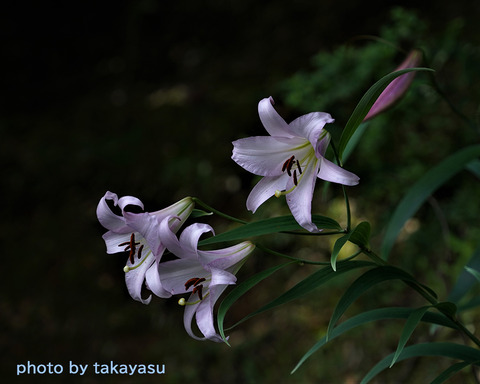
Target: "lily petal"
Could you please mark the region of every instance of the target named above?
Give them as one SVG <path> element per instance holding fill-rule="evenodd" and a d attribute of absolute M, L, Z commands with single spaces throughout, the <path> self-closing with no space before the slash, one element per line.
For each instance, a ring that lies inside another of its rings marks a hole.
<path fill-rule="evenodd" d="M 292 156 L 292 152 L 298 147 L 305 147 L 305 139 L 294 137 L 287 139 L 281 137 L 261 136 L 257 136 L 238 140 L 233 142 L 234 147 L 233 152 L 232 159 L 245 169 L 250 172 L 260 176 L 277 176 L 283 174 L 282 165 Z"/>
<path fill-rule="evenodd" d="M 319 139 L 322 134 L 325 134 L 324 128 L 325 124 L 334 122 L 334 120 L 330 114 L 322 112 L 314 112 L 299 117 L 290 123 L 290 128 L 298 135 L 296 136 L 307 138 L 313 147 L 315 148 Z"/>
<path fill-rule="evenodd" d="M 153 254 L 150 252 L 142 257 L 146 259 L 135 268 L 130 270 L 128 273 L 125 273 L 125 280 L 128 291 L 132 298 L 145 304 L 149 304 L 151 300 L 151 294 L 145 299 L 142 298 L 142 290 L 143 284 L 145 277 L 146 272 L 155 261 Z M 128 260 L 127 266 L 132 264 Z"/>
<path fill-rule="evenodd" d="M 274 105 L 274 101 L 272 97 L 261 99 L 258 105 L 258 110 L 259 116 L 261 121 L 268 133 L 272 136 L 276 136 L 290 138 L 294 136 L 291 131 L 288 125 L 282 117 L 278 113 L 273 106 Z"/>
<path fill-rule="evenodd" d="M 328 181 L 341 184 L 350 186 L 357 185 L 360 180 L 358 176 L 342 168 L 328 160 L 323 158 L 321 162 L 320 169 L 317 175 L 318 178 Z"/>
<path fill-rule="evenodd" d="M 107 191 L 105 195 L 101 198 L 96 211 L 97 217 L 102 226 L 112 231 L 119 233 L 127 233 L 129 230 L 127 226 L 125 225 L 125 221 L 123 217 L 115 214 L 110 208 L 107 203 L 107 200 L 112 200 L 114 205 L 117 206 L 118 202 L 118 196 L 114 193 Z"/>
<path fill-rule="evenodd" d="M 286 195 L 286 200 L 292 214 L 300 226 L 311 232 L 317 232 L 319 231 L 316 225 L 312 223 L 311 211 L 311 207 L 316 178 L 312 176 L 315 170 L 315 164 L 310 164 L 304 171 L 302 180 L 292 192 Z"/>
<path fill-rule="evenodd" d="M 285 189 L 285 187 L 289 178 L 287 174 L 285 172 L 279 176 L 267 177 L 262 178 L 254 187 L 250 193 L 247 199 L 246 204 L 247 209 L 255 213 L 258 207 L 275 194 L 276 191 Z"/>
<path fill-rule="evenodd" d="M 185 284 L 190 278 L 195 277 L 200 278 L 209 276 L 209 273 L 201 265 L 197 260 L 190 258 L 184 258 L 163 262 L 158 267 L 158 272 L 164 289 L 173 294 L 181 294 L 186 293 Z M 191 292 L 192 288 L 189 289 Z"/>
<path fill-rule="evenodd" d="M 171 292 L 167 291 L 161 281 L 158 269 L 158 264 L 154 262 L 146 272 L 145 277 L 145 282 L 146 286 L 152 293 L 161 298 L 168 298 L 172 296 Z"/>
<path fill-rule="evenodd" d="M 217 286 L 216 288 L 211 288 L 209 296 L 204 300 L 200 304 L 197 309 L 195 314 L 197 322 L 197 325 L 200 331 L 204 335 L 204 339 L 210 340 L 216 342 L 223 342 L 223 340 L 217 333 L 214 326 L 214 321 L 213 308 L 216 301 L 224 290 L 225 290 L 226 286 L 220 287 Z"/>
<path fill-rule="evenodd" d="M 210 225 L 199 223 L 194 223 L 183 230 L 180 236 L 179 241 L 183 250 L 182 253 L 185 254 L 185 252 L 197 256 L 197 248 L 199 239 L 203 233 L 210 232 L 214 234 L 214 230 Z"/>

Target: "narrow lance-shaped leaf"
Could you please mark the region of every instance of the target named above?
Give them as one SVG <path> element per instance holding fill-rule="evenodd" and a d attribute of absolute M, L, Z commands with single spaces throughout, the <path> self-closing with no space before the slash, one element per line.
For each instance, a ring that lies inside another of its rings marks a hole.
<path fill-rule="evenodd" d="M 364 249 L 369 247 L 370 233 L 370 224 L 367 222 L 361 222 L 361 223 L 357 225 L 350 235 L 349 240 L 351 242 L 355 244 Z"/>
<path fill-rule="evenodd" d="M 405 325 L 399 340 L 398 346 L 396 351 L 392 359 L 390 366 L 391 367 L 393 366 L 401 353 L 406 343 L 410 337 L 414 330 L 420 322 L 424 315 L 428 310 L 432 306 L 424 306 L 413 311 L 408 318 Z"/>
<path fill-rule="evenodd" d="M 218 310 L 217 317 L 217 322 L 219 330 L 219 333 L 226 343 L 228 343 L 225 337 L 224 330 L 224 319 L 229 308 L 243 295 L 252 288 L 263 280 L 267 278 L 280 269 L 291 264 L 296 263 L 294 261 L 282 264 L 272 267 L 257 274 L 249 278 L 238 285 L 233 289 L 230 292 L 224 299 L 220 305 Z"/>
<path fill-rule="evenodd" d="M 337 239 L 335 243 L 332 251 L 331 260 L 331 266 L 334 272 L 335 270 L 336 272 L 336 261 L 338 257 L 339 253 L 345 244 L 348 240 L 351 234 L 347 234 Z"/>
<path fill-rule="evenodd" d="M 393 245 L 398 234 L 407 220 L 413 216 L 419 208 L 432 193 L 454 175 L 463 169 L 465 165 L 474 159 L 480 156 L 480 145 L 474 145 L 462 149 L 446 158 L 439 164 L 429 171 L 411 187 L 398 205 L 388 224 L 382 246 L 382 258 L 387 259 Z"/>
<path fill-rule="evenodd" d="M 242 240 L 251 237 L 289 231 L 300 231 L 305 232 L 303 228 L 297 223 L 293 216 L 281 216 L 252 222 L 238 227 L 231 230 L 209 238 L 201 241 L 200 245 L 214 244 L 215 243 L 230 241 Z M 342 230 L 340 224 L 331 218 L 318 215 L 312 215 L 312 220 L 319 228 L 336 230 L 338 231 Z"/>
<path fill-rule="evenodd" d="M 380 308 L 358 314 L 346 320 L 333 329 L 328 340 L 326 336 L 323 337 L 310 348 L 297 364 L 291 373 L 293 374 L 305 361 L 328 342 L 352 329 L 367 323 L 380 320 L 393 319 L 407 319 L 412 313 L 415 310 L 411 308 L 391 307 L 386 308 Z M 457 329 L 457 325 L 443 314 L 439 313 L 426 312 L 421 320 L 427 323 L 439 325 L 455 329 Z"/>
<path fill-rule="evenodd" d="M 241 320 L 232 326 L 232 328 L 242 323 L 248 319 L 259 314 L 283 304 L 303 296 L 324 284 L 334 278 L 341 277 L 342 274 L 356 269 L 375 266 L 377 265 L 373 262 L 360 260 L 351 260 L 347 261 L 341 261 L 337 263 L 337 271 L 332 270 L 331 266 L 325 267 L 312 274 L 281 295 L 255 311 L 246 316 Z"/>
<path fill-rule="evenodd" d="M 336 323 L 352 303 L 366 291 L 376 285 L 382 282 L 395 279 L 399 279 L 414 284 L 419 287 L 418 282 L 410 275 L 404 271 L 398 268 L 390 266 L 380 266 L 366 272 L 354 281 L 340 299 L 331 317 L 327 331 L 327 337 L 328 339 Z"/>
<path fill-rule="evenodd" d="M 439 384 L 443 383 L 457 373 L 463 369 L 473 364 L 471 363 L 473 362 L 460 362 L 455 364 L 454 364 L 448 368 L 444 371 L 431 382 L 430 384 Z"/>
<path fill-rule="evenodd" d="M 339 158 L 342 159 L 345 148 L 358 127 L 363 122 L 365 117 L 377 99 L 384 90 L 393 80 L 402 75 L 414 71 L 433 71 L 432 69 L 426 68 L 406 68 L 386 75 L 376 82 L 364 95 L 356 107 L 348 121 L 342 133 L 338 148 Z"/>
<path fill-rule="evenodd" d="M 467 266 L 464 267 L 464 268 L 477 279 L 478 282 L 480 282 L 480 272 L 474 269 Z"/>
<path fill-rule="evenodd" d="M 418 344 L 404 348 L 404 349 L 397 361 L 401 361 L 408 358 L 424 356 L 435 356 L 446 357 L 461 360 L 473 364 L 477 364 L 480 359 L 480 350 L 467 346 L 459 344 L 444 342 L 439 342 L 437 343 L 426 343 Z M 394 354 L 390 354 L 374 366 L 361 381 L 361 384 L 366 384 L 372 379 L 385 369 L 388 368 Z"/>
<path fill-rule="evenodd" d="M 460 274 L 457 279 L 457 280 L 448 297 L 448 300 L 457 304 L 459 304 L 464 297 L 465 297 L 472 287 L 478 283 L 474 276 L 465 269 Z M 470 259 L 466 265 L 468 267 L 476 270 L 480 270 L 480 247 L 479 245 L 473 253 Z M 463 305 L 459 307 L 463 309 Z"/>

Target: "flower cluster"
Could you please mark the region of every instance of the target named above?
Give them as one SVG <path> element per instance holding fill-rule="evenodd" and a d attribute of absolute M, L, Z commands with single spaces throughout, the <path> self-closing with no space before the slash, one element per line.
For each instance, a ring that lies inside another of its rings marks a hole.
<path fill-rule="evenodd" d="M 127 288 L 132 298 L 148 305 L 151 300 L 151 293 L 146 299 L 141 297 L 143 287 L 158 297 L 167 298 L 177 294 L 191 293 L 189 300 L 180 299 L 179 303 L 186 306 L 184 322 L 187 333 L 194 338 L 201 340 L 224 341 L 215 331 L 213 309 L 217 300 L 228 285 L 235 284 L 236 280 L 235 274 L 241 266 L 246 258 L 254 250 L 254 245 L 247 241 L 228 248 L 211 251 L 198 251 L 198 242 L 201 234 L 214 231 L 209 225 L 196 223 L 185 228 L 178 239 L 175 234 L 193 211 L 194 201 L 188 197 L 162 210 L 150 213 L 143 212 L 144 206 L 140 200 L 131 196 L 120 197 L 108 191 L 97 206 L 97 216 L 101 224 L 109 231 L 103 235 L 108 253 L 128 252 L 128 259 L 124 269 Z M 194 316 L 203 337 L 196 336 L 192 330 L 192 323 Z M 166 249 L 178 258 L 162 262 L 162 256 Z M 119 210 L 119 214 L 114 212 L 115 207 Z"/>
<path fill-rule="evenodd" d="M 178 303 L 185 306 L 184 325 L 187 332 L 191 337 L 201 340 L 224 341 L 215 330 L 213 310 L 216 302 L 227 286 L 236 283 L 235 274 L 255 247 L 249 240 L 227 248 L 211 251 L 198 250 L 198 242 L 202 234 L 215 231 L 208 225 L 196 223 L 185 228 L 178 238 L 176 234 L 193 211 L 194 201 L 188 197 L 162 210 L 154 212 L 145 212 L 141 200 L 131 196 L 120 197 L 108 191 L 98 204 L 97 216 L 101 224 L 110 231 L 103 235 L 108 253 L 127 252 L 128 256 L 124 270 L 127 288 L 132 298 L 148 305 L 153 295 L 163 298 L 190 293 L 189 299 L 181 298 Z M 315 232 L 320 231 L 312 221 L 311 206 L 316 178 L 346 185 L 356 185 L 360 179 L 324 157 L 330 138 L 328 133 L 323 129 L 325 125 L 334 121 L 329 114 L 320 112 L 312 113 L 299 117 L 288 125 L 275 110 L 272 97 L 260 101 L 258 109 L 261 121 L 270 136 L 252 137 L 235 141 L 232 158 L 245 169 L 264 178 L 254 187 L 247 200 L 247 208 L 253 212 L 271 196 L 286 195 L 287 203 L 296 221 L 308 231 Z M 177 258 L 162 262 L 162 255 L 167 250 Z M 203 337 L 196 336 L 192 329 L 193 317 Z M 147 298 L 142 297 L 143 288 L 151 292 Z"/>

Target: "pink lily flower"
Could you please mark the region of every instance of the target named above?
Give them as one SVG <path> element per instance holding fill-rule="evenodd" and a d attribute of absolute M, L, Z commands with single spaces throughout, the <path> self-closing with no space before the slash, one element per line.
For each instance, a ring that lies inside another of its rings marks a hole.
<path fill-rule="evenodd" d="M 320 231 L 312 221 L 311 214 L 311 206 L 315 184 L 317 178 L 332 182 L 350 186 L 358 184 L 359 178 L 354 174 L 327 160 L 324 156 L 330 141 L 330 136 L 324 128 L 325 124 L 335 121 L 328 113 L 318 112 L 311 113 L 301 116 L 288 124 L 276 111 L 273 106 L 274 102 L 272 97 L 260 101 L 258 106 L 259 116 L 266 130 L 271 136 L 259 136 L 242 139 L 233 142 L 234 147 L 232 159 L 249 172 L 263 177 L 252 190 L 247 199 L 247 208 L 254 213 L 260 205 L 273 196 L 286 195 L 287 203 L 295 219 L 302 227 L 311 232 Z"/>
<path fill-rule="evenodd" d="M 198 242 L 201 235 L 207 232 L 215 232 L 208 224 L 195 223 L 185 228 L 178 239 L 172 230 L 170 223 L 171 218 L 166 217 L 160 224 L 160 234 L 162 243 L 179 259 L 159 263 L 158 271 L 164 288 L 172 294 L 181 294 L 190 293 L 188 300 L 181 298 L 178 303 L 185 306 L 184 321 L 184 326 L 188 334 L 193 338 L 199 340 L 211 340 L 217 342 L 223 342 L 223 338 L 215 331 L 213 310 L 216 302 L 228 285 L 235 284 L 236 280 L 235 275 L 255 247 L 251 242 L 246 241 L 231 247 L 210 251 L 198 250 Z M 192 324 L 194 315 L 198 328 L 204 337 L 199 337 L 192 331 Z"/>
<path fill-rule="evenodd" d="M 404 95 L 415 77 L 416 72 L 412 71 L 402 75 L 393 80 L 384 90 L 377 99 L 363 120 L 365 121 L 374 117 L 393 105 L 396 102 Z M 422 53 L 418 50 L 413 50 L 400 65 L 394 70 L 396 71 L 404 69 L 417 67 L 421 63 L 422 57 Z"/>
<path fill-rule="evenodd" d="M 109 254 L 121 252 L 129 252 L 129 256 L 124 270 L 127 289 L 133 299 L 148 304 L 151 300 L 151 294 L 147 299 L 142 298 L 142 289 L 144 281 L 147 288 L 157 296 L 166 298 L 172 295 L 163 288 L 158 272 L 158 265 L 165 250 L 165 245 L 161 242 L 158 232 L 159 223 L 165 218 L 174 215 L 179 218 L 170 221 L 171 230 L 176 232 L 193 210 L 194 203 L 190 197 L 185 198 L 178 202 L 162 210 L 150 213 L 133 213 L 126 210 L 127 205 L 133 206 L 140 210 L 144 209 L 143 203 L 135 197 L 127 196 L 119 198 L 115 193 L 107 192 L 97 205 L 97 216 L 99 221 L 108 231 L 103 236 Z M 114 213 L 106 201 L 111 201 L 114 206 L 119 208 L 121 215 Z"/>

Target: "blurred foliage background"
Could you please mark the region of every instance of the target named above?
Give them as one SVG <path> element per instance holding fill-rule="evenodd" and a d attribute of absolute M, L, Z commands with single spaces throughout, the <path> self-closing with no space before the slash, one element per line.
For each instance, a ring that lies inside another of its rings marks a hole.
<path fill-rule="evenodd" d="M 229 332 L 232 347 L 191 340 L 183 330 L 183 310 L 174 300 L 154 300 L 148 307 L 132 300 L 124 287 L 124 255 L 107 255 L 95 214 L 96 205 L 107 190 L 141 198 L 149 211 L 160 209 L 188 195 L 195 196 L 223 211 L 250 220 L 244 201 L 256 180 L 231 161 L 231 141 L 245 136 L 265 134 L 257 115 L 257 101 L 271 95 L 287 121 L 310 111 L 327 111 L 337 119 L 334 128 L 340 132 L 361 96 L 373 82 L 396 67 L 411 48 L 423 48 L 441 89 L 461 112 L 478 124 L 480 38 L 478 1 L 423 2 L 287 1 L 169 1 L 141 0 L 88 3 L 25 2 L 6 5 L 1 17 L 3 64 L 0 122 L 3 268 L 0 307 L 1 374 L 11 382 L 170 383 L 197 381 L 216 383 L 356 383 L 376 361 L 395 350 L 402 322 L 372 324 L 339 339 L 315 355 L 293 377 L 288 374 L 308 348 L 325 332 L 332 309 L 353 275 L 282 308 L 258 316 Z M 478 142 L 478 131 L 453 112 L 431 85 L 426 74 L 417 74 L 414 84 L 401 103 L 371 122 L 346 168 L 362 177 L 360 186 L 349 189 L 355 221 L 369 219 L 374 229 L 374 247 L 379 245 L 388 216 L 410 185 L 447 155 L 468 144 Z M 461 269 L 479 243 L 479 181 L 465 171 L 441 188 L 406 226 L 390 259 L 435 289 L 445 299 Z M 166 364 L 165 376 L 105 376 L 89 374 L 82 377 L 44 375 L 15 377 L 16 364 L 110 363 Z M 226 320 L 232 324 L 316 270 L 306 266 L 280 271 L 234 305 Z M 283 236 L 264 239 L 264 244 L 300 257 L 327 261 L 333 241 Z M 424 382 L 450 363 L 426 358 L 399 364 L 382 375 L 380 382 Z M 382 291 L 369 292 L 346 315 L 385 305 L 411 305 L 420 299 L 402 286 L 388 283 Z M 340 188 L 333 186 L 323 193 L 320 185 L 314 199 L 314 212 L 345 220 Z M 281 261 L 258 251 L 240 271 L 239 280 Z M 283 199 L 274 199 L 260 208 L 254 219 L 287 213 Z M 414 341 L 459 337 L 448 332 L 432 335 L 426 327 L 414 333 Z M 475 331 L 480 313 L 470 310 L 463 319 Z M 213 218 L 206 219 L 220 233 L 232 224 Z M 471 375 L 465 374 L 462 382 L 471 382 Z"/>

